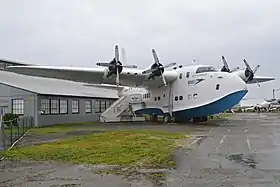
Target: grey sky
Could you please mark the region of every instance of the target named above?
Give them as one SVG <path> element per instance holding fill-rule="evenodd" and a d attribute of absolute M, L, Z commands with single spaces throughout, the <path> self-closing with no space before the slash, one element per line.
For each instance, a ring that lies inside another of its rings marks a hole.
<path fill-rule="evenodd" d="M 202 0 L 198 1 L 192 0 L 146 0 L 138 1 L 121 0 L 117 1 L 101 0 L 50 0 L 46 1 L 30 0 L 9 0 L 1 1 L 0 22 L 0 39 L 1 43 L 0 50 L 0 58 L 5 58 L 43 65 L 56 65 L 94 67 L 97 61 L 111 60 L 113 53 L 113 47 L 116 43 L 125 48 L 129 63 L 143 68 L 152 63 L 151 49 L 155 48 L 161 60 L 166 63 L 175 61 L 179 64 L 188 65 L 192 63 L 192 58 L 196 57 L 196 62 L 202 64 L 221 65 L 221 55 L 225 55 L 231 67 L 239 66 L 244 67 L 241 59 L 246 58 L 251 66 L 262 65 L 256 75 L 273 76 L 279 79 L 280 59 L 278 52 L 280 48 L 280 24 L 279 20 L 280 14 L 280 1 L 274 0 L 237 0 L 233 1 L 215 0 Z M 280 88 L 280 79 L 272 82 L 262 84 L 260 89 L 255 85 L 249 86 L 249 92 L 248 97 L 271 97 L 273 88 Z"/>

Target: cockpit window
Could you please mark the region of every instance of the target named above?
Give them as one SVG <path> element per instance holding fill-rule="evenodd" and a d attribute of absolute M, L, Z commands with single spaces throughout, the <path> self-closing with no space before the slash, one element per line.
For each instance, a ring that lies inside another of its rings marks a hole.
<path fill-rule="evenodd" d="M 212 67 L 199 67 L 196 72 L 197 73 L 210 72 L 217 72 L 218 70 L 216 68 Z"/>

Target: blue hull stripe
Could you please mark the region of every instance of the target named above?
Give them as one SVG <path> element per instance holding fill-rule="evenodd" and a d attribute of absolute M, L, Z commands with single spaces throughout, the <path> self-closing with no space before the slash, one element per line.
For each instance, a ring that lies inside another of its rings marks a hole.
<path fill-rule="evenodd" d="M 219 113 L 231 108 L 239 103 L 242 98 L 247 94 L 248 90 L 241 90 L 243 91 L 238 91 L 228 95 L 216 101 L 206 105 L 194 108 L 179 111 L 173 112 L 173 116 L 178 120 L 187 120 L 191 118 L 196 117 L 207 116 Z M 136 111 L 136 113 L 145 114 L 151 114 L 164 115 L 163 111 L 161 109 L 157 108 L 144 108 L 146 109 L 141 109 Z"/>

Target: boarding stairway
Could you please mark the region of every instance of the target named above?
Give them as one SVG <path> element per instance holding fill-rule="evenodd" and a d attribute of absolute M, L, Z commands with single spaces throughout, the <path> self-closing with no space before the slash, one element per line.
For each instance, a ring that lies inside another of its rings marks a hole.
<path fill-rule="evenodd" d="M 107 109 L 100 115 L 100 122 L 122 122 L 126 121 L 127 122 L 132 121 L 130 122 L 137 121 L 145 121 L 145 117 L 141 117 L 137 116 L 136 115 L 134 111 L 144 108 L 145 108 L 145 104 L 143 101 L 142 94 L 133 94 L 129 95 L 123 96 L 116 101 Z"/>

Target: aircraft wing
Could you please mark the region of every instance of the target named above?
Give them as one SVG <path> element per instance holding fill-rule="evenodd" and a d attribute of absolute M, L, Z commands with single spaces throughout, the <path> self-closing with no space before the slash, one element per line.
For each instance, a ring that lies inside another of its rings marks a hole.
<path fill-rule="evenodd" d="M 251 84 L 265 82 L 273 80 L 275 80 L 275 78 L 274 77 L 270 77 L 258 76 L 254 76 L 253 80 L 248 82 L 247 83 L 247 84 Z"/>
<path fill-rule="evenodd" d="M 53 78 L 73 81 L 94 84 L 109 84 L 116 85 L 116 77 L 114 74 L 107 79 L 107 68 L 94 68 L 72 67 L 67 67 L 45 66 L 10 66 L 6 68 L 8 71 L 20 74 L 31 76 L 49 78 Z M 149 74 L 143 74 L 142 71 L 144 70 L 136 69 L 131 69 L 127 68 L 127 69 L 123 68 L 122 72 L 119 75 L 120 86 L 130 86 L 128 87 L 136 86 L 151 87 L 162 86 L 163 82 L 162 77 L 158 76 L 153 79 L 148 79 Z M 172 71 L 165 70 L 163 74 L 167 83 L 169 83 L 177 79 L 178 75 L 176 71 L 172 70 Z"/>

